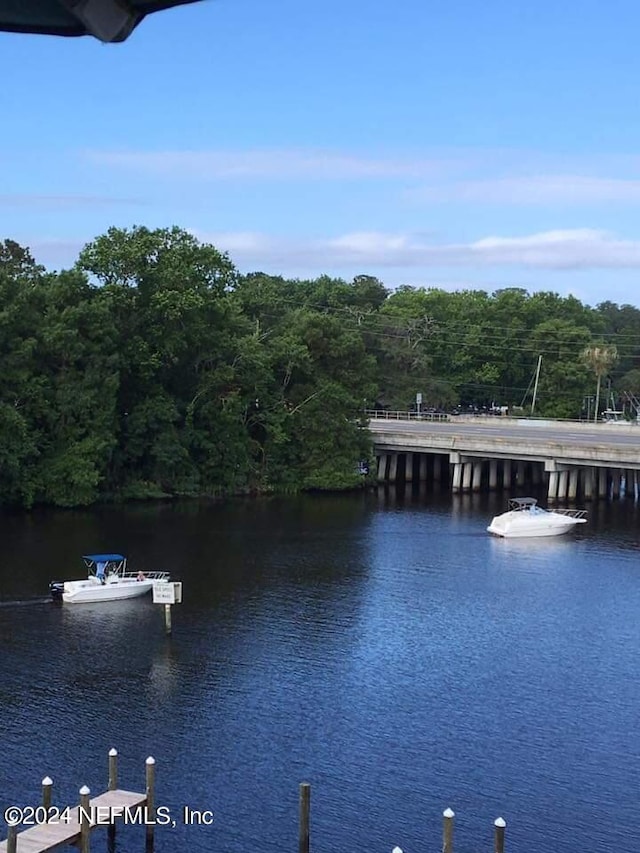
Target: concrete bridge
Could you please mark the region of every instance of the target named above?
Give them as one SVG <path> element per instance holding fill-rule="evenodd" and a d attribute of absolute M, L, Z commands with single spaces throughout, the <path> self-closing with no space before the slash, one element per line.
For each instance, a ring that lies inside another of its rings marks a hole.
<path fill-rule="evenodd" d="M 458 417 L 418 416 L 414 413 L 380 413 L 369 413 L 369 425 L 376 453 L 378 481 L 382 482 L 411 481 L 417 479 L 450 487 L 454 492 L 505 489 L 546 488 L 549 502 L 565 500 L 632 497 L 638 501 L 640 488 L 640 425 L 635 423 L 581 423 L 495 417 Z"/>

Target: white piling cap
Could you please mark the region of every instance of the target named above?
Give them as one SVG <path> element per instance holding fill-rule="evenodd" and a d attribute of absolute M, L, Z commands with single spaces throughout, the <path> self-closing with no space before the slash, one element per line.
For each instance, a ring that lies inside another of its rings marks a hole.
<path fill-rule="evenodd" d="M 115 748 L 111 748 L 108 753 L 110 757 L 114 757 L 118 755 L 118 753 L 116 749 Z"/>
<path fill-rule="evenodd" d="M 502 817 L 498 817 L 494 822 L 494 826 L 498 828 L 505 828 L 506 826 L 506 822 Z"/>
<path fill-rule="evenodd" d="M 403 853 L 402 848 L 401 848 L 397 846 L 395 848 L 394 846 L 392 853 Z"/>
<path fill-rule="evenodd" d="M 82 796 L 88 795 L 90 794 L 90 790 L 88 786 L 85 785 L 80 788 L 79 793 Z"/>
<path fill-rule="evenodd" d="M 144 762 L 148 765 L 152 765 L 155 764 L 155 759 L 151 756 L 149 756 L 146 760 L 146 762 Z"/>
<path fill-rule="evenodd" d="M 50 786 L 53 784 L 53 780 L 48 776 L 46 776 L 42 781 L 42 785 L 45 786 Z"/>
<path fill-rule="evenodd" d="M 450 819 L 454 817 L 455 815 L 454 811 L 450 808 L 446 808 L 443 813 L 443 817 Z"/>

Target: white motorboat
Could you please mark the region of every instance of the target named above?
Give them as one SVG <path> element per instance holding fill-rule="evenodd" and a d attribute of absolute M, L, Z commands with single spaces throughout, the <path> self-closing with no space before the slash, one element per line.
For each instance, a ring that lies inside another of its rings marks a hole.
<path fill-rule="evenodd" d="M 53 600 L 61 600 L 66 603 L 91 603 L 126 599 L 141 596 L 149 592 L 156 583 L 169 583 L 170 573 L 162 571 L 133 572 L 127 571 L 127 558 L 119 554 L 95 554 L 82 556 L 87 572 L 87 578 L 82 580 L 73 580 L 61 582 L 51 582 L 49 586 Z"/>
<path fill-rule="evenodd" d="M 525 497 L 509 499 L 508 511 L 493 518 L 487 530 L 497 536 L 507 538 L 542 537 L 562 535 L 570 531 L 577 525 L 586 523 L 586 510 L 570 509 L 560 509 L 548 510 L 538 506 L 536 498 Z"/>

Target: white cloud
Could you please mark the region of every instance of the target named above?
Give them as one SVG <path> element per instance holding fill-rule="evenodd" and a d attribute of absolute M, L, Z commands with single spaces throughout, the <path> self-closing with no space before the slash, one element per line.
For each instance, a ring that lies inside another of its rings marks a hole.
<path fill-rule="evenodd" d="M 550 231 L 517 237 L 490 236 L 468 243 L 436 243 L 426 240 L 422 235 L 367 232 L 355 232 L 330 239 L 301 240 L 279 239 L 256 233 L 239 235 L 219 233 L 197 235 L 230 252 L 233 259 L 240 267 L 270 265 L 276 262 L 290 267 L 302 264 L 308 269 L 316 269 L 318 273 L 331 268 L 366 268 L 374 272 L 376 268 L 390 267 L 411 269 L 473 267 L 513 267 L 554 270 L 574 270 L 640 268 L 640 240 L 623 240 L 603 231 L 588 229 L 575 229 L 560 231 Z"/>
<path fill-rule="evenodd" d="M 303 149 L 255 149 L 242 151 L 208 150 L 179 151 L 91 150 L 83 152 L 84 158 L 97 165 L 114 167 L 179 179 L 193 178 L 209 180 L 250 179 L 295 180 L 342 180 L 432 177 L 461 164 L 456 159 L 442 158 L 377 158 L 325 150 Z"/>
<path fill-rule="evenodd" d="M 239 150 L 86 150 L 80 153 L 84 160 L 96 166 L 159 177 L 168 180 L 189 181 L 372 181 L 387 180 L 400 182 L 399 190 L 406 200 L 421 203 L 454 202 L 470 204 L 529 205 L 572 205 L 613 203 L 640 204 L 639 162 L 627 157 L 587 160 L 577 157 L 571 162 L 565 157 L 554 157 L 538 152 L 511 150 L 452 149 L 427 151 L 418 156 L 409 152 L 396 153 L 391 156 L 375 156 L 343 151 L 304 148 Z"/>
<path fill-rule="evenodd" d="M 279 238 L 260 232 L 207 232 L 191 229 L 195 236 L 229 253 L 232 260 L 241 271 L 260 270 L 286 276 L 314 276 L 326 273 L 347 277 L 365 271 L 391 283 L 410 277 L 413 282 L 438 282 L 450 289 L 464 287 L 467 280 L 476 282 L 467 286 L 492 289 L 489 279 L 498 287 L 501 278 L 512 283 L 528 272 L 537 276 L 542 271 L 561 276 L 571 291 L 588 301 L 588 296 L 578 293 L 571 272 L 608 271 L 640 270 L 640 240 L 624 240 L 606 232 L 588 229 L 550 231 L 516 237 L 489 236 L 467 243 L 437 243 L 422 234 L 397 233 L 355 232 L 330 238 L 303 239 Z M 52 269 L 72 266 L 86 240 L 41 238 L 17 240 L 29 247 L 37 261 Z M 628 290 L 618 295 L 612 290 L 606 296 L 629 302 Z M 601 292 L 591 297 L 596 300 L 604 298 Z M 616 286 L 612 271 L 611 288 Z M 532 289 L 530 281 L 522 286 Z"/>
<path fill-rule="evenodd" d="M 0 194 L 0 207 L 7 208 L 17 207 L 38 209 L 83 208 L 109 207 L 119 205 L 142 204 L 139 199 L 103 196 L 81 195 L 52 195 L 21 193 L 14 194 Z"/>
<path fill-rule="evenodd" d="M 640 179 L 608 178 L 570 174 L 550 174 L 531 176 L 514 176 L 480 180 L 458 181 L 443 185 L 429 186 L 407 192 L 407 196 L 414 200 L 429 202 L 453 201 L 471 203 L 520 205 L 577 204 L 614 202 L 619 203 L 640 203 Z"/>

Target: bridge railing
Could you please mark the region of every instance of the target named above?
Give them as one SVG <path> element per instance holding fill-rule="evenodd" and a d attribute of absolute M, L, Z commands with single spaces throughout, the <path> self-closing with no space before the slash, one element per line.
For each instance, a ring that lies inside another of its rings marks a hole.
<path fill-rule="evenodd" d="M 397 420 L 437 421 L 450 421 L 449 415 L 445 413 L 433 412 L 400 411 L 380 410 L 366 409 L 364 414 L 370 419 Z"/>

